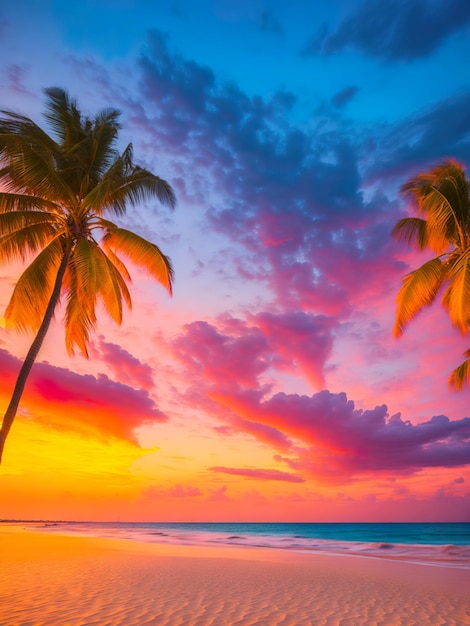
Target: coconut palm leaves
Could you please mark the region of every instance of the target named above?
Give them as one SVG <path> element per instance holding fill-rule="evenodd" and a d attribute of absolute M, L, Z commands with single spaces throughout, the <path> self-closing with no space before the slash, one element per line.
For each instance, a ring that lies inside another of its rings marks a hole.
<path fill-rule="evenodd" d="M 461 164 L 451 159 L 440 164 L 427 173 L 411 178 L 401 189 L 413 199 L 419 215 L 399 220 L 392 233 L 395 237 L 420 250 L 431 249 L 437 256 L 404 277 L 397 299 L 397 309 L 394 333 L 399 337 L 413 318 L 425 307 L 433 303 L 438 294 L 442 293 L 442 304 L 447 310 L 452 323 L 464 335 L 470 330 L 470 183 Z M 466 380 L 470 384 L 469 369 L 469 359 L 452 372 L 449 383 L 460 390 Z M 464 355 L 470 357 L 468 350 Z"/>
<path fill-rule="evenodd" d="M 116 148 L 119 112 L 113 109 L 105 109 L 92 118 L 83 117 L 74 101 L 61 88 L 46 89 L 47 103 L 46 118 L 54 132 L 51 137 L 30 119 L 17 113 L 6 111 L 0 112 L 0 263 L 18 259 L 30 262 L 17 282 L 5 314 L 6 326 L 21 331 L 31 330 L 37 334 L 23 365 L 0 431 L 0 459 L 6 437 L 13 422 L 27 377 L 40 348 L 61 295 L 65 302 L 65 334 L 67 350 L 71 353 L 77 348 L 88 357 L 87 345 L 97 321 L 96 306 L 100 301 L 109 315 L 118 324 L 122 322 L 123 303 L 130 308 L 132 304 L 128 288 L 131 277 L 124 262 L 130 261 L 142 267 L 171 293 L 173 277 L 171 262 L 155 244 L 105 218 L 105 214 L 123 215 L 128 206 L 153 198 L 173 208 L 175 199 L 172 189 L 166 181 L 134 163 L 131 144 L 120 154 Z"/>

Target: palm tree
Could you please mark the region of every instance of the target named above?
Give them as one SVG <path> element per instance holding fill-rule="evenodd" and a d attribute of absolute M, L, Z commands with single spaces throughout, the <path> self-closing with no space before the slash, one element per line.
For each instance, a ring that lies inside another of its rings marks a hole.
<path fill-rule="evenodd" d="M 50 88 L 45 91 L 47 98 L 46 118 L 52 128 L 53 136 L 48 134 L 27 117 L 10 111 L 0 112 L 0 262 L 18 259 L 30 262 L 18 280 L 4 315 L 7 327 L 20 331 L 33 331 L 36 335 L 20 370 L 10 403 L 4 416 L 0 432 L 0 461 L 7 436 L 13 423 L 28 376 L 43 342 L 57 306 L 64 295 L 66 348 L 71 355 L 76 347 L 88 358 L 87 345 L 96 323 L 96 305 L 99 300 L 109 315 L 119 325 L 122 320 L 123 300 L 130 309 L 132 303 L 127 284 L 131 277 L 118 253 L 144 268 L 171 293 L 173 274 L 171 262 L 156 245 L 106 219 L 104 214 L 124 215 L 127 206 L 155 197 L 164 204 L 174 207 L 176 201 L 169 183 L 134 163 L 131 143 L 121 154 L 116 150 L 119 111 L 112 109 L 101 110 L 94 118 L 83 117 L 73 99 L 62 89 Z"/>
<path fill-rule="evenodd" d="M 464 334 L 470 330 L 470 182 L 466 177 L 463 165 L 453 159 L 449 159 L 432 168 L 429 172 L 412 177 L 402 186 L 402 191 L 411 197 L 417 209 L 418 217 L 408 217 L 400 220 L 391 232 L 397 240 L 402 240 L 420 250 L 430 249 L 436 256 L 404 277 L 397 299 L 397 309 L 394 334 L 400 336 L 410 321 L 425 307 L 433 303 L 438 295 L 442 291 L 442 304 L 447 310 L 452 324 Z M 470 385 L 470 350 L 464 354 L 468 359 L 454 370 L 449 379 L 449 384 L 461 390 L 465 381 Z"/>

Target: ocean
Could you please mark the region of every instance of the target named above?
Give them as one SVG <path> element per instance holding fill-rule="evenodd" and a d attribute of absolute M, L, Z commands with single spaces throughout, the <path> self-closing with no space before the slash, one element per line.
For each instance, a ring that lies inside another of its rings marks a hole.
<path fill-rule="evenodd" d="M 69 534 L 90 535 L 165 544 L 259 548 L 335 554 L 336 555 L 391 559 L 444 567 L 454 567 L 470 569 L 470 523 L 186 523 L 146 522 L 56 522 L 31 524 L 46 532 L 65 532 Z"/>

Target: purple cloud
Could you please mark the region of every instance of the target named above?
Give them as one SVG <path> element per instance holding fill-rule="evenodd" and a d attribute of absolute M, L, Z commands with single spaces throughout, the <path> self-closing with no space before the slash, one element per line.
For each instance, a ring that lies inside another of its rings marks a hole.
<path fill-rule="evenodd" d="M 468 29 L 470 22 L 470 6 L 467 0 L 366 0 L 359 6 L 355 5 L 351 14 L 331 33 L 326 29 L 309 43 L 303 52 L 310 54 L 320 52 L 326 54 L 340 52 L 348 48 L 355 48 L 371 56 L 388 61 L 408 61 L 428 56 L 436 50 L 450 37 L 457 33 Z"/>
<path fill-rule="evenodd" d="M 369 176 L 374 185 L 371 145 L 386 149 L 382 137 L 366 131 L 352 134 L 350 127 L 339 119 L 333 129 L 321 118 L 311 131 L 289 124 L 290 112 L 297 102 L 292 94 L 280 91 L 269 98 L 249 96 L 233 84 L 219 81 L 212 70 L 171 52 L 167 36 L 155 31 L 150 34 L 146 54 L 140 60 L 142 96 L 149 104 L 145 112 L 138 103 L 128 103 L 134 110 L 134 120 L 152 141 L 173 159 L 186 203 L 205 204 L 209 188 L 214 188 L 221 200 L 210 204 L 205 215 L 211 229 L 224 234 L 237 245 L 224 260 L 224 266 L 231 265 L 244 280 L 264 282 L 284 306 L 347 318 L 360 295 L 378 288 L 383 294 L 390 291 L 389 280 L 398 285 L 402 268 L 393 257 L 390 232 L 398 217 L 398 208 L 382 195 L 376 194 L 366 200 L 359 163 L 371 163 Z M 337 95 L 337 105 L 354 95 L 351 87 Z M 371 264 L 381 269 L 371 273 Z M 448 145 L 442 135 L 440 146 Z"/>
<path fill-rule="evenodd" d="M 470 417 L 452 421 L 446 416 L 435 416 L 427 421 L 414 425 L 408 421 L 403 421 L 399 413 L 390 417 L 385 404 L 370 410 L 356 409 L 353 400 L 348 400 L 345 393 L 335 394 L 325 391 L 309 396 L 279 393 L 266 400 L 262 400 L 262 393 L 251 390 L 219 398 L 243 419 L 255 421 L 275 428 L 288 436 L 303 442 L 307 447 L 303 450 L 296 448 L 297 458 L 280 457 L 291 469 L 308 471 L 313 474 L 327 472 L 348 476 L 364 472 L 383 471 L 413 472 L 425 467 L 456 467 L 470 464 Z"/>
<path fill-rule="evenodd" d="M 350 86 L 343 89 L 334 95 L 331 101 L 334 106 L 338 108 L 342 108 L 343 107 L 354 98 L 358 90 L 357 86 Z"/>
<path fill-rule="evenodd" d="M 380 135 L 375 134 L 371 140 L 377 148 L 370 153 L 370 167 L 367 168 L 365 176 L 366 182 L 391 182 L 397 187 L 409 177 L 411 173 L 424 170 L 447 156 L 451 156 L 465 163 L 470 161 L 470 118 L 468 113 L 470 106 L 470 92 L 462 92 L 437 103 L 409 118 L 382 129 Z"/>

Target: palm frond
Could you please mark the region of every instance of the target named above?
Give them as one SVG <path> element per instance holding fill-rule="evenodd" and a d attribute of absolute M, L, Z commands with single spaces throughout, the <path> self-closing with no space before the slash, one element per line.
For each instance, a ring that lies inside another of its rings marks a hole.
<path fill-rule="evenodd" d="M 11 210 L 10 212 L 4 213 L 0 212 L 0 237 L 5 234 L 9 234 L 16 231 L 31 225 L 41 224 L 49 224 L 56 229 L 62 228 L 65 223 L 64 219 L 56 214 L 43 211 L 29 210 L 23 210 Z"/>
<path fill-rule="evenodd" d="M 9 303 L 5 312 L 5 317 L 7 328 L 12 328 L 18 331 L 37 330 L 41 323 L 54 286 L 55 279 L 63 254 L 63 250 L 59 238 L 55 238 L 40 253 L 24 271 L 18 280 Z"/>
<path fill-rule="evenodd" d="M 392 236 L 398 241 L 403 241 L 409 245 L 414 246 L 420 250 L 426 249 L 428 245 L 428 238 L 427 225 L 426 221 L 420 218 L 412 217 L 399 220 L 392 231 Z"/>
<path fill-rule="evenodd" d="M 120 274 L 128 282 L 132 282 L 131 276 L 127 268 L 118 256 L 114 253 L 112 249 L 108 247 L 106 250 L 106 254 L 110 261 L 116 268 Z"/>
<path fill-rule="evenodd" d="M 7 191 L 14 191 L 46 198 L 52 201 L 60 201 L 73 205 L 76 199 L 66 180 L 59 173 L 60 168 L 63 164 L 63 154 L 58 146 L 36 125 L 32 122 L 16 129 L 10 134 L 2 132 L 2 125 L 0 121 L 0 159 L 7 161 L 8 166 L 4 173 L 3 181 L 6 185 Z"/>
<path fill-rule="evenodd" d="M 69 96 L 65 90 L 57 87 L 52 87 L 44 90 L 47 96 L 45 117 L 54 131 L 61 145 L 66 148 L 74 145 L 83 139 L 84 134 L 81 115 L 77 108 L 76 101 Z"/>
<path fill-rule="evenodd" d="M 456 219 L 460 224 L 468 224 L 470 207 L 469 187 L 470 183 L 466 178 L 463 166 L 454 161 L 450 161 L 443 170 L 443 174 L 441 182 L 439 186 L 440 191 L 447 200 L 455 213 Z"/>
<path fill-rule="evenodd" d="M 402 286 L 399 292 L 396 300 L 397 304 L 397 308 L 394 331 L 394 335 L 397 337 L 401 335 L 408 324 L 423 308 L 431 304 L 434 300 L 446 276 L 446 268 L 438 257 L 427 262 L 417 269 L 408 274 L 402 281 Z"/>
<path fill-rule="evenodd" d="M 132 148 L 130 144 L 123 153 L 113 164 L 99 182 L 83 200 L 83 206 L 100 214 L 105 210 L 110 210 L 119 215 L 124 214 L 128 203 L 135 205 L 148 199 L 157 198 L 161 203 L 173 208 L 176 203 L 174 192 L 170 185 L 164 180 L 145 169 L 132 164 Z"/>
<path fill-rule="evenodd" d="M 103 269 L 103 280 L 100 286 L 99 292 L 102 298 L 105 307 L 109 315 L 116 323 L 120 325 L 122 321 L 122 299 L 123 297 L 130 310 L 132 307 L 131 297 L 124 279 L 118 269 L 104 251 L 97 247 L 97 254 L 102 255 Z"/>
<path fill-rule="evenodd" d="M 465 180 L 464 166 L 456 160 L 457 159 L 446 159 L 436 165 L 426 172 L 418 174 L 409 178 L 401 187 L 401 191 L 406 194 L 411 194 L 415 196 L 420 194 L 421 190 L 425 189 L 429 186 L 439 186 L 448 176 L 457 174 L 457 177 L 463 176 Z"/>
<path fill-rule="evenodd" d="M 83 238 L 77 244 L 70 264 L 67 278 L 64 284 L 68 290 L 68 295 L 66 315 L 66 343 L 68 351 L 73 354 L 75 346 L 79 348 L 86 357 L 90 331 L 94 330 L 97 319 L 95 311 L 97 299 L 101 299 L 108 314 L 119 325 L 122 321 L 122 298 L 131 309 L 132 304 L 130 295 L 124 279 L 116 267 L 101 248 L 93 241 Z"/>
<path fill-rule="evenodd" d="M 32 222 L 20 228 L 18 223 L 16 229 L 13 229 L 13 224 L 0 235 L 0 262 L 5 261 L 9 262 L 15 260 L 20 259 L 24 261 L 32 254 L 34 254 L 43 248 L 53 239 L 62 233 L 50 222 L 46 222 L 34 223 Z M 9 214 L 1 214 L 0 219 L 0 224 L 6 222 L 5 217 L 18 217 L 12 213 Z"/>
<path fill-rule="evenodd" d="M 448 381 L 450 386 L 459 391 L 462 390 L 465 383 L 470 387 L 470 350 L 466 350 L 464 354 L 466 360 L 453 370 L 450 376 Z"/>
<path fill-rule="evenodd" d="M 443 305 L 447 308 L 452 323 L 460 330 L 462 334 L 466 334 L 469 330 L 470 318 L 470 249 L 468 249 L 465 254 L 458 256 L 453 263 L 448 265 L 447 276 L 449 280 L 449 285 L 444 293 L 442 301 Z"/>
<path fill-rule="evenodd" d="M 96 186 L 108 170 L 119 155 L 114 146 L 118 132 L 121 126 L 117 121 L 120 115 L 120 111 L 112 109 L 104 109 L 95 117 L 92 138 L 93 136 L 93 150 L 91 154 L 89 171 L 92 185 Z"/>
<path fill-rule="evenodd" d="M 35 195 L 22 194 L 18 193 L 0 192 L 0 213 L 5 213 L 11 211 L 20 211 L 24 212 L 28 211 L 47 212 L 52 212 L 57 213 L 62 211 L 61 207 L 45 198 L 39 197 Z"/>
<path fill-rule="evenodd" d="M 94 329 L 96 322 L 97 276 L 93 258 L 92 244 L 86 238 L 82 238 L 78 242 L 73 252 L 68 268 L 66 283 L 68 289 L 65 319 L 66 339 L 66 347 L 69 354 L 74 354 L 74 348 L 78 347 L 84 356 L 88 358 L 87 346 L 90 331 Z"/>
<path fill-rule="evenodd" d="M 452 243 L 462 248 L 465 244 L 465 224 L 459 220 L 459 207 L 455 208 L 444 194 L 441 188 L 430 186 L 425 194 L 420 200 L 421 213 L 426 215 L 429 233 L 430 245 L 435 239 L 436 245 L 440 245 L 442 241 L 446 242 L 446 250 Z M 442 247 L 437 253 L 443 252 Z"/>
<path fill-rule="evenodd" d="M 159 202 L 173 209 L 176 204 L 176 200 L 173 189 L 165 180 L 143 168 L 136 166 L 122 186 L 121 191 L 124 192 L 127 199 L 133 206 L 141 202 L 155 197 L 158 198 Z"/>
<path fill-rule="evenodd" d="M 56 155 L 58 154 L 58 147 L 55 141 L 35 123 L 29 118 L 16 112 L 4 110 L 0 112 L 0 130 L 0 155 L 7 158 L 10 154 L 15 155 L 19 149 L 24 149 L 26 145 L 30 144 Z"/>
<path fill-rule="evenodd" d="M 170 259 L 154 244 L 134 233 L 125 229 L 119 228 L 115 228 L 107 232 L 103 238 L 102 244 L 105 249 L 124 254 L 134 263 L 144 268 L 162 285 L 172 294 L 172 285 L 174 273 Z"/>
<path fill-rule="evenodd" d="M 467 244 L 470 205 L 469 194 L 469 182 L 466 178 L 463 166 L 454 159 L 449 159 L 437 165 L 428 172 L 410 178 L 402 187 L 403 192 L 412 197 L 417 206 L 419 215 L 426 217 L 428 224 L 429 245 L 438 253 L 443 252 L 442 242 L 447 239 L 447 247 L 454 245 L 464 248 Z"/>

